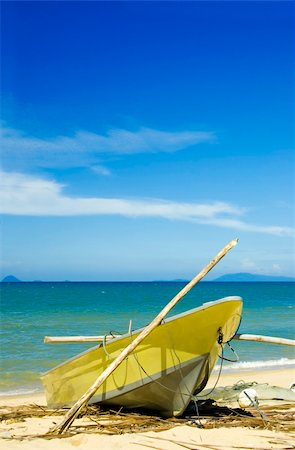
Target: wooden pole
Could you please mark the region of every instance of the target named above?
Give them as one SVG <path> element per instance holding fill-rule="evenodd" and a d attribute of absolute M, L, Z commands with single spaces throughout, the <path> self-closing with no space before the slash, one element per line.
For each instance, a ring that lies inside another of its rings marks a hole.
<path fill-rule="evenodd" d="M 44 343 L 78 343 L 97 342 L 101 342 L 105 340 L 108 341 L 113 339 L 114 338 L 118 336 L 114 335 L 107 335 L 105 336 L 45 336 L 44 339 Z"/>
<path fill-rule="evenodd" d="M 274 344 L 284 345 L 295 346 L 295 340 L 283 338 L 259 335 L 245 334 L 236 334 L 233 339 L 238 340 L 253 341 Z"/>
<path fill-rule="evenodd" d="M 133 340 L 103 372 L 82 396 L 71 408 L 66 414 L 61 422 L 53 427 L 49 432 L 51 433 L 60 434 L 66 431 L 70 426 L 79 413 L 83 406 L 88 403 L 88 402 L 98 389 L 110 375 L 123 361 L 151 332 L 154 329 L 161 323 L 164 318 L 177 303 L 202 279 L 238 242 L 237 238 L 225 246 L 205 268 L 179 292 L 162 310 L 144 330 Z"/>
<path fill-rule="evenodd" d="M 82 343 L 101 342 L 104 340 L 109 341 L 121 335 L 108 335 L 104 336 L 44 336 L 44 343 Z M 283 338 L 267 336 L 247 334 L 236 334 L 233 339 L 238 340 L 249 341 L 253 341 L 274 344 L 287 345 L 291 346 L 295 346 L 295 340 Z M 130 335 L 130 328 L 128 332 Z"/>

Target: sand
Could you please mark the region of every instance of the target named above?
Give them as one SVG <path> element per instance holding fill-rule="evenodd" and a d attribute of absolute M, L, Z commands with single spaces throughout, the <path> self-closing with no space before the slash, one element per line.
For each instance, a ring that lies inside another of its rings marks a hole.
<path fill-rule="evenodd" d="M 11 419 L 2 421 L 0 429 L 0 450 L 30 450 L 34 449 L 39 450 L 64 450 L 77 448 L 83 450 L 101 449 L 106 450 L 124 449 L 141 450 L 145 448 L 179 450 L 184 448 L 195 449 L 218 449 L 222 450 L 233 449 L 280 449 L 295 448 L 295 434 L 289 431 L 281 431 L 243 427 L 238 427 L 202 429 L 194 425 L 180 424 L 169 430 L 157 432 L 152 431 L 136 433 L 130 433 L 114 435 L 80 433 L 70 437 L 47 439 L 36 437 L 30 437 L 44 434 L 55 424 L 61 420 L 61 416 L 49 416 L 51 417 L 30 418 L 17 422 Z M 278 370 L 261 370 L 253 372 L 223 373 L 217 386 L 225 386 L 232 385 L 241 380 L 248 382 L 268 383 L 272 385 L 289 388 L 295 381 L 295 369 L 282 369 Z M 45 405 L 45 399 L 42 393 L 28 395 L 0 397 L 0 409 L 5 412 L 5 407 L 34 404 Z M 208 386 L 215 385 L 216 373 L 211 379 Z"/>

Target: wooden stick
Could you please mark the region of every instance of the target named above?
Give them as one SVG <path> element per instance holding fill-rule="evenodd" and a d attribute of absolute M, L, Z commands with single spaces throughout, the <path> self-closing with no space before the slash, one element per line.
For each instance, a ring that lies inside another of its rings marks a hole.
<path fill-rule="evenodd" d="M 71 408 L 66 414 L 60 424 L 55 425 L 50 431 L 50 433 L 60 434 L 66 431 L 77 416 L 84 405 L 88 403 L 88 402 L 98 389 L 110 375 L 123 361 L 151 332 L 154 329 L 161 323 L 164 318 L 177 303 L 202 279 L 238 242 L 238 239 L 235 239 L 222 249 L 208 265 L 192 280 L 171 300 L 153 320 L 119 355 L 102 373 L 90 387 L 82 396 Z"/>
<path fill-rule="evenodd" d="M 120 335 L 108 335 L 104 336 L 44 336 L 44 343 L 80 343 L 97 342 L 101 342 L 104 340 L 109 341 Z M 247 334 L 236 334 L 233 339 L 237 340 L 252 341 L 274 344 L 284 345 L 295 346 L 295 340 L 283 338 L 267 336 Z M 130 328 L 128 332 L 130 335 Z"/>
<path fill-rule="evenodd" d="M 244 334 L 236 334 L 233 339 L 238 340 L 253 341 L 274 344 L 284 345 L 295 346 L 295 340 L 283 338 L 267 336 L 260 335 Z"/>
<path fill-rule="evenodd" d="M 118 336 L 114 335 L 107 335 L 105 336 L 45 336 L 44 339 L 44 343 L 78 343 L 97 342 L 101 342 L 105 340 L 108 341 Z"/>

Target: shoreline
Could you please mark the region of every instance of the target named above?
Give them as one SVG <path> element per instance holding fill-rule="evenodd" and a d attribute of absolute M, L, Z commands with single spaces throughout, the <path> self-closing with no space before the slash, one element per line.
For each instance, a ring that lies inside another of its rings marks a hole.
<path fill-rule="evenodd" d="M 261 367 L 256 369 L 249 368 L 243 370 L 231 371 L 222 371 L 218 382 L 218 386 L 223 386 L 230 385 L 234 384 L 242 379 L 246 382 L 267 383 L 271 385 L 275 385 L 286 388 L 290 388 L 293 383 L 295 383 L 295 365 L 294 367 L 274 368 L 264 367 L 266 368 Z M 218 372 L 216 371 L 212 373 L 210 378 L 206 387 L 212 387 L 214 384 L 218 376 Z"/>
<path fill-rule="evenodd" d="M 236 363 L 227 365 L 223 365 L 221 374 L 222 378 L 234 376 L 237 374 L 245 375 L 246 376 L 258 373 L 267 372 L 272 372 L 276 373 L 279 371 L 295 371 L 295 359 L 281 358 L 280 360 L 250 361 L 240 361 Z M 25 387 L 19 386 L 11 390 L 10 389 L 0 390 L 0 401 L 4 396 L 5 398 L 23 396 L 38 395 L 44 392 L 40 378 L 37 378 L 35 382 L 30 385 L 25 385 Z M 220 369 L 220 365 L 216 365 L 213 369 L 210 378 L 216 377 L 219 373 Z M 294 383 L 295 381 L 295 375 L 294 377 Z"/>
<path fill-rule="evenodd" d="M 269 384 L 286 388 L 290 388 L 293 383 L 295 383 L 295 367 L 275 368 L 264 368 L 262 367 L 256 370 L 249 369 L 230 371 L 223 370 L 219 376 L 218 370 L 212 373 L 206 386 L 206 388 L 211 388 L 217 383 L 217 387 L 224 386 L 233 385 L 241 380 L 248 382 L 267 383 Z M 36 390 L 36 391 L 25 393 L 0 394 L 0 407 L 5 406 L 9 406 L 26 405 L 32 403 L 36 403 L 42 405 L 46 405 L 45 396 L 43 390 Z"/>
<path fill-rule="evenodd" d="M 49 439 L 43 436 L 57 423 L 61 421 L 61 416 L 47 415 L 42 417 L 27 417 L 23 419 L 3 419 L 0 428 L 0 447 L 9 450 L 55 450 L 57 445 L 59 450 L 68 450 L 75 447 L 82 450 L 90 450 L 97 448 L 104 450 L 141 450 L 145 447 L 161 450 L 176 450 L 182 447 L 199 449 L 203 448 L 229 450 L 236 448 L 243 450 L 255 449 L 260 450 L 282 449 L 292 448 L 294 440 L 294 432 L 280 426 L 280 422 L 270 428 L 261 426 L 258 428 L 240 421 L 240 425 L 231 424 L 232 418 L 227 426 L 218 424 L 208 428 L 200 428 L 195 419 L 173 424 L 171 428 L 160 431 L 146 430 L 142 428 L 138 431 L 131 431 L 125 432 L 119 428 L 115 433 L 111 433 L 100 424 L 100 415 L 98 418 L 97 431 L 77 430 L 77 426 L 71 428 L 72 434 L 65 436 L 54 436 Z M 217 387 L 233 385 L 241 380 L 248 382 L 267 383 L 271 385 L 288 388 L 295 382 L 295 369 L 291 368 L 266 370 L 222 372 Z M 45 396 L 43 392 L 35 392 L 31 394 L 0 396 L 0 409 L 5 413 L 22 406 L 33 407 L 46 406 Z M 290 417 L 295 414 L 295 401 L 294 404 L 285 404 L 284 410 L 280 410 L 280 415 L 285 414 Z M 206 387 L 211 387 L 215 385 L 218 374 L 214 373 L 211 377 Z M 90 420 L 86 418 L 77 419 L 78 427 Z"/>

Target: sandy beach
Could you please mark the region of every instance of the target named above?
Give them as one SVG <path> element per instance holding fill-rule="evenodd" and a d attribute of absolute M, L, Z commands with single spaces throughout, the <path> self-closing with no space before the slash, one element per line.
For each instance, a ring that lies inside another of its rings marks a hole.
<path fill-rule="evenodd" d="M 198 449 L 252 449 L 294 448 L 294 433 L 284 430 L 280 427 L 269 426 L 260 428 L 245 426 L 231 426 L 206 429 L 201 428 L 194 423 L 176 423 L 174 427 L 168 430 L 156 432 L 150 431 L 110 435 L 106 434 L 80 432 L 69 437 L 48 439 L 38 436 L 46 433 L 53 425 L 61 420 L 61 416 L 52 415 L 44 417 L 34 417 L 22 419 L 4 419 L 1 424 L 0 435 L 0 449 L 29 449 L 53 449 L 57 447 L 62 450 L 77 448 L 88 450 L 95 448 L 106 449 L 129 449 L 139 450 L 145 448 L 164 449 L 179 449 L 183 448 Z M 247 371 L 231 373 L 222 373 L 217 386 L 227 386 L 235 384 L 239 381 L 263 383 L 288 388 L 295 382 L 295 372 L 293 368 L 275 370 L 263 370 L 252 372 Z M 38 405 L 42 407 L 46 405 L 45 397 L 41 392 L 28 395 L 10 396 L 0 396 L 0 405 L 2 413 L 22 405 Z M 217 373 L 211 377 L 208 387 L 215 384 Z M 294 408 L 288 405 L 288 414 L 294 414 Z M 81 418 L 75 421 L 82 424 L 86 419 Z"/>

